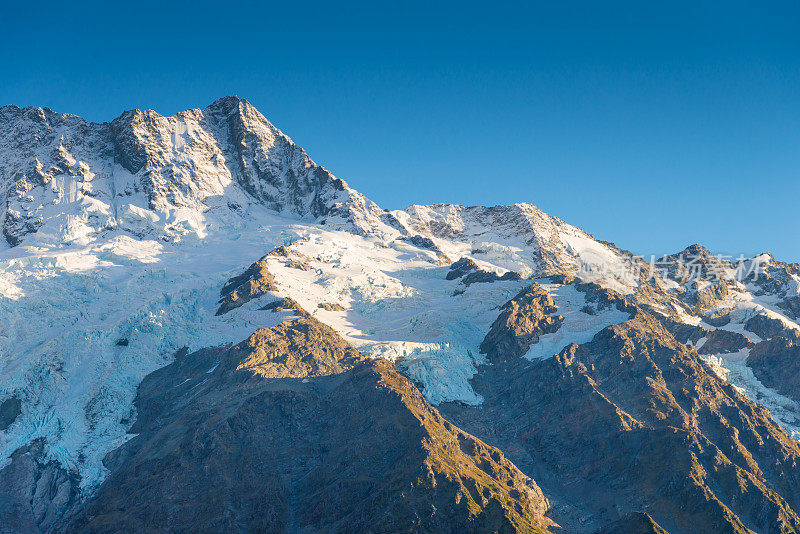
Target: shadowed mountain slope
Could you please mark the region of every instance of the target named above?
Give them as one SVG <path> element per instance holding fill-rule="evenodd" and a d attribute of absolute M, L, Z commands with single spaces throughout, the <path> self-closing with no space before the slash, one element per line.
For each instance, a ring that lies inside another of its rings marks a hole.
<path fill-rule="evenodd" d="M 136 403 L 140 415 L 132 431 L 139 434 L 106 459 L 113 472 L 94 497 L 65 530 L 75 532 L 222 530 L 364 532 L 411 531 L 462 532 L 544 532 L 551 522 L 543 516 L 548 504 L 535 483 L 516 469 L 500 452 L 449 424 L 389 362 L 366 360 L 328 327 L 306 316 L 257 333 L 237 346 L 180 356 L 174 363 L 148 376 L 142 383 Z"/>

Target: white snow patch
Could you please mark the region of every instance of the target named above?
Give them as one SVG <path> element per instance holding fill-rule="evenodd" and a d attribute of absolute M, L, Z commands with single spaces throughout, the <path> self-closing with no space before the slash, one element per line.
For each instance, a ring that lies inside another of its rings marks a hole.
<path fill-rule="evenodd" d="M 579 270 L 576 275 L 586 281 L 595 282 L 623 294 L 632 294 L 632 288 L 637 285 L 638 279 L 634 276 L 634 272 L 621 256 L 607 246 L 578 231 L 574 232 L 563 231 L 558 236 L 567 246 L 567 251 L 576 257 L 579 264 Z"/>
<path fill-rule="evenodd" d="M 587 303 L 584 293 L 577 290 L 574 286 L 568 285 L 553 284 L 540 281 L 540 285 L 550 293 L 558 309 L 557 313 L 563 316 L 564 320 L 556 332 L 540 336 L 539 340 L 529 350 L 524 357 L 530 360 L 539 359 L 547 359 L 557 354 L 572 343 L 581 344 L 589 342 L 599 332 L 609 326 L 623 322 L 630 318 L 630 314 L 620 311 L 614 307 L 598 311 L 591 303 Z M 596 314 L 589 314 L 581 309 L 588 305 L 594 310 Z"/>
<path fill-rule="evenodd" d="M 800 405 L 791 399 L 780 394 L 764 385 L 754 374 L 751 368 L 746 365 L 746 360 L 750 352 L 749 347 L 734 353 L 707 355 L 700 355 L 703 359 L 719 377 L 728 382 L 749 399 L 765 407 L 770 413 L 775 421 L 780 425 L 795 439 L 800 439 Z"/>
<path fill-rule="evenodd" d="M 314 232 L 307 235 L 308 240 L 293 247 L 307 258 L 312 270 L 297 271 L 284 258 L 270 257 L 267 261 L 279 288 L 319 319 L 332 327 L 366 355 L 390 359 L 420 386 L 422 392 L 432 404 L 454 400 L 475 405 L 483 400 L 471 388 L 469 380 L 484 361 L 478 347 L 499 313 L 499 308 L 529 282 L 521 281 L 471 284 L 462 295 L 453 296 L 459 280 L 445 281 L 448 268 L 433 263 L 429 254 L 421 254 L 416 247 L 388 246 L 380 241 L 343 232 Z M 323 303 L 336 303 L 343 307 L 344 311 L 326 311 L 317 307 Z"/>

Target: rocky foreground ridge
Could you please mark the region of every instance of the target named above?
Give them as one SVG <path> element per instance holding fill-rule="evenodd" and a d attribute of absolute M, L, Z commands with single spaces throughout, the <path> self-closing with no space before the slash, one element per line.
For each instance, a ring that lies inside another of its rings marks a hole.
<path fill-rule="evenodd" d="M 800 266 L 765 255 L 738 259 L 717 257 L 700 245 L 649 262 L 526 204 L 489 207 L 421 206 L 385 211 L 314 162 L 246 101 L 229 96 L 206 107 L 165 118 L 152 111 L 131 111 L 102 125 L 39 108 L 0 107 L 0 218 L 6 243 L 0 258 L 0 532 L 260 531 L 271 532 L 800 532 Z"/>

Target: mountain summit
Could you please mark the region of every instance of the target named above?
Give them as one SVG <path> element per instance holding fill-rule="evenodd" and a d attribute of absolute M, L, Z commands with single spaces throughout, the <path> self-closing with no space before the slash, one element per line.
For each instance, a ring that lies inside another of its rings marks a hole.
<path fill-rule="evenodd" d="M 302 148 L 297 146 L 245 100 L 226 96 L 202 110 L 189 110 L 166 118 L 151 110 L 128 110 L 110 123 L 89 123 L 76 116 L 59 114 L 45 108 L 6 106 L 0 109 L 0 172 L 5 181 L 0 200 L 2 204 L 3 235 L 12 246 L 20 243 L 33 231 L 67 241 L 115 228 L 141 235 L 154 232 L 164 239 L 177 239 L 189 232 L 203 234 L 214 219 L 245 211 L 255 202 L 277 212 L 309 220 L 325 218 L 347 223 L 359 232 L 366 232 L 382 214 L 376 205 L 311 160 Z"/>
<path fill-rule="evenodd" d="M 659 259 L 644 260 L 526 203 L 491 207 L 442 204 L 386 211 L 317 164 L 245 100 L 228 96 L 204 108 L 164 117 L 152 111 L 129 110 L 110 123 L 96 124 L 41 108 L 0 107 L 0 218 L 6 243 L 0 248 L 0 532 L 246 531 L 309 532 L 765 532 L 800 533 L 800 265 L 780 262 L 768 254 L 746 259 L 718 258 L 699 243 Z"/>

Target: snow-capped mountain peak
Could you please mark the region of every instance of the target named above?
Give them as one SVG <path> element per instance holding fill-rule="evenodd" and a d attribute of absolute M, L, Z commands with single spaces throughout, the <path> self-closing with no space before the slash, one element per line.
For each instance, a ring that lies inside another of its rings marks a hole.
<path fill-rule="evenodd" d="M 650 263 L 526 203 L 490 207 L 441 204 L 386 211 L 320 166 L 244 99 L 225 97 L 204 108 L 163 116 L 153 111 L 131 110 L 109 123 L 95 123 L 42 108 L 0 107 L 0 220 L 9 248 L 0 251 L 0 476 L 24 480 L 20 490 L 30 504 L 27 474 L 49 469 L 66 477 L 47 486 L 88 500 L 119 470 L 113 459 L 124 443 L 140 443 L 136 398 L 143 380 L 174 362 L 188 362 L 192 374 L 176 363 L 176 383 L 161 393 L 181 399 L 227 369 L 218 357 L 273 328 L 279 345 L 293 316 L 323 327 L 330 346 L 346 346 L 364 359 L 390 360 L 433 405 L 472 417 L 510 429 L 525 417 L 541 415 L 561 422 L 593 405 L 602 411 L 569 427 L 593 439 L 597 430 L 671 427 L 693 432 L 695 416 L 672 404 L 651 418 L 639 399 L 671 403 L 689 390 L 716 395 L 684 406 L 744 406 L 745 397 L 770 411 L 752 412 L 776 440 L 800 435 L 800 411 L 793 374 L 774 371 L 795 364 L 800 313 L 800 265 L 781 263 L 767 254 L 746 260 L 720 259 L 698 244 Z M 532 420 L 523 433 L 530 437 L 559 426 Z M 290 389 L 316 385 L 298 376 L 288 377 Z M 297 370 L 308 364 L 298 347 Z M 35 456 L 29 472 L 17 467 Z M 729 437 L 751 427 L 741 424 Z"/>
<path fill-rule="evenodd" d="M 165 240 L 176 240 L 187 234 L 205 235 L 209 226 L 230 224 L 255 204 L 291 217 L 314 220 L 326 217 L 364 233 L 377 226 L 382 213 L 377 206 L 310 159 L 307 154 L 244 99 L 224 97 L 202 110 L 194 109 L 166 117 L 151 110 L 129 110 L 110 123 L 91 123 L 73 115 L 62 115 L 48 109 L 7 106 L 0 110 L 0 164 L 3 235 L 14 246 L 36 231 L 43 240 L 69 242 L 115 228 L 138 236 L 154 234 Z"/>

